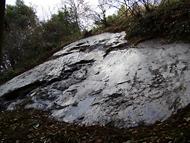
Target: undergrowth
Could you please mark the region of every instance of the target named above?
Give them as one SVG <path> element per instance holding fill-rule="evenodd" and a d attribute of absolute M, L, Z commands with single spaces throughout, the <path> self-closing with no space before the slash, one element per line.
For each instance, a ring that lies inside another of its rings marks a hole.
<path fill-rule="evenodd" d="M 143 7 L 142 6 L 134 9 L 134 10 L 139 12 L 135 15 L 130 13 L 122 13 L 121 15 L 121 12 L 116 15 L 113 15 L 111 21 L 108 20 L 109 24 L 106 24 L 110 26 L 105 27 L 104 25 L 100 25 L 95 28 L 94 29 L 94 33 L 111 32 L 115 32 L 126 31 L 127 37 L 126 35 L 127 40 L 134 42 L 138 41 L 139 39 L 160 38 L 164 38 L 168 40 L 177 41 L 184 41 L 189 42 L 190 40 L 190 1 L 188 0 L 169 0 L 166 2 L 162 2 L 156 5 L 150 5 L 151 9 L 148 11 Z"/>

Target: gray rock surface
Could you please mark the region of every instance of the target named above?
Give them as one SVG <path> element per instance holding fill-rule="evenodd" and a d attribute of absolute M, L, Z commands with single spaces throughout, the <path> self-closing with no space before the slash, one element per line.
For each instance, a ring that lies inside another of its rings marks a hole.
<path fill-rule="evenodd" d="M 65 47 L 60 51 L 54 54 L 50 60 L 16 77 L 4 84 L 0 86 L 0 105 L 8 110 L 13 110 L 20 107 L 31 108 L 50 111 L 51 115 L 59 120 L 72 123 L 91 125 L 97 124 L 102 125 L 110 124 L 119 127 L 129 127 L 136 126 L 140 124 L 152 124 L 156 122 L 165 120 L 180 109 L 186 107 L 190 102 L 190 44 L 178 43 L 164 44 L 158 40 L 144 42 L 135 47 L 130 47 L 124 39 L 125 32 L 115 34 L 107 33 L 80 40 Z"/>

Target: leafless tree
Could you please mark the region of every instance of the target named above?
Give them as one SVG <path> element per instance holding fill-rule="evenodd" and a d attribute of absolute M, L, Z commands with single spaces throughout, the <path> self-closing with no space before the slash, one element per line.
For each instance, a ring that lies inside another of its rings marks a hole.
<path fill-rule="evenodd" d="M 98 2 L 97 9 L 92 12 L 94 21 L 96 22 L 94 23 L 100 23 L 104 25 L 106 28 L 108 25 L 106 15 L 107 10 L 109 9 L 109 4 L 108 6 L 107 0 L 98 0 Z"/>
<path fill-rule="evenodd" d="M 112 0 L 107 0 L 108 5 L 111 7 L 113 7 L 117 9 L 121 9 L 120 8 L 122 5 L 126 7 L 126 13 L 128 13 L 128 12 L 132 13 L 132 8 L 131 7 L 135 0 L 134 0 L 132 4 L 132 0 L 116 0 L 118 1 Z"/>
<path fill-rule="evenodd" d="M 74 20 L 78 26 L 82 29 L 84 29 L 84 23 L 85 19 L 89 17 L 89 14 L 91 10 L 90 9 L 90 5 L 89 7 L 88 3 L 83 0 L 64 0 L 63 3 L 65 3 L 65 4 L 71 11 L 73 15 Z"/>
<path fill-rule="evenodd" d="M 152 10 L 151 7 L 152 9 L 152 5 L 158 4 L 160 0 L 116 0 L 118 1 L 112 0 L 107 0 L 108 5 L 110 5 L 110 7 L 114 7 L 115 8 L 120 9 L 120 8 L 122 5 L 126 7 L 126 16 L 129 12 L 132 15 L 137 16 L 141 16 L 142 14 L 140 10 L 143 9 L 148 12 Z"/>

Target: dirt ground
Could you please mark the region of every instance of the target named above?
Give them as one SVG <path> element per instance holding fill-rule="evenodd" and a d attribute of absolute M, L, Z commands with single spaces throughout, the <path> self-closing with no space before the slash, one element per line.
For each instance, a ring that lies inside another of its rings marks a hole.
<path fill-rule="evenodd" d="M 186 143 L 190 142 L 190 105 L 188 107 L 180 111 L 175 115 L 170 118 L 166 121 L 162 123 L 157 123 L 153 125 L 149 126 L 142 125 L 138 127 L 134 128 L 124 129 L 120 129 L 109 126 L 104 127 L 96 126 L 92 126 L 88 127 L 59 122 L 49 117 L 48 113 L 40 111 L 34 110 L 26 110 L 8 111 L 4 111 L 0 113 L 0 143 L 62 143 Z"/>

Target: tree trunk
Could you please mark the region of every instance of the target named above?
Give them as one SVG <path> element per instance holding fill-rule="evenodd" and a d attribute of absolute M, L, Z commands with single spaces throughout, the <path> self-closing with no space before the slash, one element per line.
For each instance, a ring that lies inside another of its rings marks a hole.
<path fill-rule="evenodd" d="M 3 43 L 2 45 L 3 41 L 3 36 L 4 26 L 4 22 L 5 8 L 5 0 L 0 0 L 0 64 L 2 61 L 2 47 Z"/>

